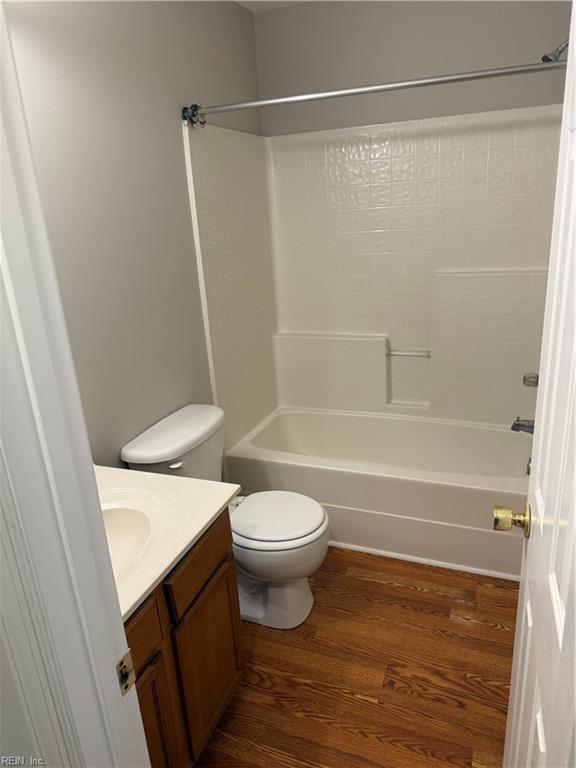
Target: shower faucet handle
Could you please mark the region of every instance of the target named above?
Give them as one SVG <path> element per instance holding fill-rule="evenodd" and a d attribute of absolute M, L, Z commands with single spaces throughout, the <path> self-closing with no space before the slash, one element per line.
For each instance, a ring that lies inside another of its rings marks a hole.
<path fill-rule="evenodd" d="M 535 388 L 538 387 L 539 379 L 539 374 L 534 372 L 528 372 L 523 375 L 522 382 L 524 386 Z"/>

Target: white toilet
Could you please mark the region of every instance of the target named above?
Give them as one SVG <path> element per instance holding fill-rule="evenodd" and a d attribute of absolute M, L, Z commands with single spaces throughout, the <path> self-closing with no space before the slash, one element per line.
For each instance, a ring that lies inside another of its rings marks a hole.
<path fill-rule="evenodd" d="M 314 602 L 307 578 L 323 563 L 328 548 L 329 536 L 328 515 L 319 503 L 301 494 L 283 491 L 265 491 L 237 499 L 230 507 L 234 552 L 239 571 L 238 576 L 241 614 L 244 619 L 267 626 L 286 629 L 298 626 L 307 618 Z M 189 405 L 163 419 L 123 447 L 120 457 L 134 469 L 212 480 L 221 480 L 224 415 L 223 409 L 210 405 Z"/>

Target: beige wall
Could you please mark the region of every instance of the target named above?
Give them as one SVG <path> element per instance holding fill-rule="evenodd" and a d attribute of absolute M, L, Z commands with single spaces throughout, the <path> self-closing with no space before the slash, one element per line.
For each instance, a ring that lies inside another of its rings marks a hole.
<path fill-rule="evenodd" d="M 8 4 L 8 16 L 21 78 L 39 184 L 51 237 L 95 461 L 116 464 L 120 446 L 147 426 L 188 402 L 208 402 L 211 398 L 184 166 L 179 108 L 191 100 L 209 104 L 257 97 L 256 53 L 259 57 L 260 96 L 283 94 L 532 60 L 561 41 L 568 28 L 569 4 L 552 2 L 470 3 L 323 2 L 292 6 L 256 15 L 256 52 L 253 15 L 233 2 L 25 2 Z M 299 132 L 561 101 L 562 76 L 549 74 L 263 111 L 261 117 L 264 134 Z M 211 124 L 258 134 L 261 128 L 256 111 L 210 117 Z"/>
<path fill-rule="evenodd" d="M 218 2 L 59 2 L 8 4 L 8 15 L 30 128 L 32 148 L 56 263 L 95 462 L 115 465 L 121 445 L 152 423 L 189 402 L 209 402 L 211 398 L 188 201 L 179 108 L 194 99 L 207 102 L 248 99 L 257 96 L 252 14 L 234 3 Z M 258 132 L 257 113 L 249 112 L 210 122 Z"/>
<path fill-rule="evenodd" d="M 568 36 L 570 11 L 569 2 L 312 2 L 265 12 L 255 16 L 259 87 L 261 98 L 341 88 L 438 74 L 533 62 Z M 563 74 L 553 72 L 546 74 L 533 74 L 488 81 L 444 86 L 261 110 L 262 133 L 269 135 L 302 132 L 555 103 L 563 99 Z"/>

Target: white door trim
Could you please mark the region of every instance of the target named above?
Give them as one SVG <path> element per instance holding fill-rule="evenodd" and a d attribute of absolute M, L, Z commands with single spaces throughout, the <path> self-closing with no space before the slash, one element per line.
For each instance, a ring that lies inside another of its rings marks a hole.
<path fill-rule="evenodd" d="M 2 6 L 0 9 L 2 199 L 0 269 L 0 534 L 2 579 L 0 637 L 16 687 L 30 742 L 49 766 L 150 766 L 135 689 L 122 698 L 114 667 L 127 648 L 113 577 L 80 399 L 46 230 L 39 201 L 18 84 Z"/>
<path fill-rule="evenodd" d="M 576 213 L 576 18 L 573 13 L 563 114 L 542 350 L 532 465 L 528 497 L 532 511 L 532 531 L 529 539 L 525 542 L 504 763 L 507 768 L 567 768 L 576 744 L 576 642 L 574 627 L 576 611 L 575 576 L 576 528 L 574 447 L 575 443 L 576 375 L 576 279 L 574 274 Z"/>

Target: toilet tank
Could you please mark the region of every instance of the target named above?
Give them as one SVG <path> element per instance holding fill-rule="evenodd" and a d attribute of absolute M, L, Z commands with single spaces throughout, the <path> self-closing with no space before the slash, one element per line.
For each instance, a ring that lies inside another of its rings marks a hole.
<path fill-rule="evenodd" d="M 163 419 L 125 445 L 121 451 L 121 458 L 132 469 L 219 481 L 222 473 L 224 413 L 219 407 L 211 405 L 188 405 Z"/>

